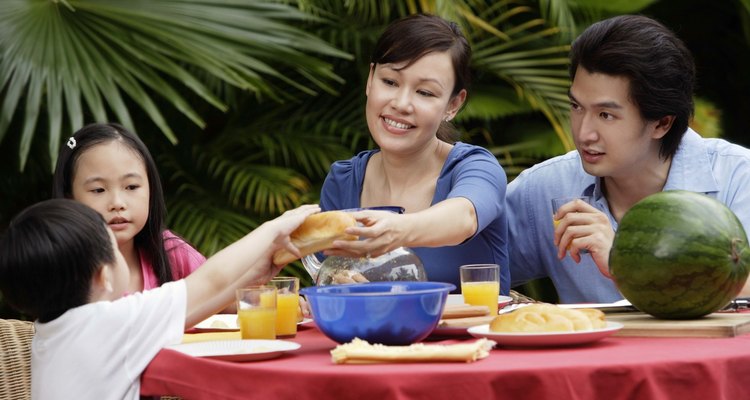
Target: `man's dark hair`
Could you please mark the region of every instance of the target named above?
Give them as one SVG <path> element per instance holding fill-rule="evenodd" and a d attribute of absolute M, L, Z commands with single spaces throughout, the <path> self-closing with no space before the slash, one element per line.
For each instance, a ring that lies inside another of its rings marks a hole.
<path fill-rule="evenodd" d="M 618 16 L 595 23 L 588 28 L 573 42 L 570 54 L 571 63 L 569 72 L 572 81 L 579 66 L 589 72 L 626 77 L 630 83 L 630 97 L 640 111 L 642 117 L 648 121 L 655 121 L 672 114 L 675 118 L 670 130 L 661 138 L 660 155 L 666 159 L 674 155 L 693 115 L 693 91 L 695 80 L 695 69 L 693 57 L 682 41 L 670 30 L 655 20 L 642 16 Z"/>

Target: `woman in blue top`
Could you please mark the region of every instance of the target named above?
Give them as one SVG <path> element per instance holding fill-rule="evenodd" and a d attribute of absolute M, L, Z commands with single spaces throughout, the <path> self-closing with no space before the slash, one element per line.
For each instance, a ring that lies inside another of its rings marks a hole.
<path fill-rule="evenodd" d="M 369 210 L 353 214 L 363 226 L 349 229 L 349 233 L 360 236 L 360 241 L 338 241 L 325 255 L 377 256 L 401 246 L 411 247 L 423 261 L 429 280 L 453 283 L 460 287 L 458 268 L 462 264 L 493 263 L 501 265 L 501 292 L 509 293 L 506 214 L 503 207 L 507 180 L 506 175 L 494 156 L 484 148 L 458 142 L 450 123 L 465 102 L 470 75 L 469 65 L 471 52 L 467 41 L 456 24 L 432 15 L 416 14 L 391 23 L 377 42 L 371 61 L 366 90 L 366 117 L 370 133 L 379 149 L 365 151 L 350 159 L 333 163 L 322 190 L 321 207 L 325 210 L 380 206 L 402 206 L 406 214 Z"/>

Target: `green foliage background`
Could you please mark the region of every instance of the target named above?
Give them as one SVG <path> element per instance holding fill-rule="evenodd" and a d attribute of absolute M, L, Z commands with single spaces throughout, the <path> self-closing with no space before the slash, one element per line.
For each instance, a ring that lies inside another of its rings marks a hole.
<path fill-rule="evenodd" d="M 750 4 L 747 0 L 708 1 L 628 0 L 515 0 L 493 1 L 459 0 L 307 0 L 289 1 L 183 0 L 5 0 L 0 3 L 0 219 L 0 232 L 22 208 L 50 196 L 51 174 L 59 147 L 83 124 L 98 121 L 117 121 L 136 131 L 147 144 L 158 163 L 167 198 L 169 227 L 209 256 L 268 219 L 295 205 L 316 201 L 329 164 L 372 146 L 363 114 L 370 49 L 388 22 L 414 12 L 431 12 L 460 23 L 472 45 L 474 78 L 468 105 L 455 121 L 463 140 L 491 149 L 511 177 L 538 161 L 572 149 L 567 120 L 567 52 L 570 41 L 590 23 L 612 15 L 637 12 L 655 17 L 676 30 L 694 53 L 699 72 L 698 103 L 695 125 L 700 132 L 748 145 L 750 101 L 741 88 L 748 87 L 750 64 Z M 548 281 L 523 288 L 533 297 L 555 300 Z M 311 279 L 297 262 L 284 269 L 283 274 L 300 276 L 307 285 Z M 0 315 L 14 315 L 6 306 Z"/>

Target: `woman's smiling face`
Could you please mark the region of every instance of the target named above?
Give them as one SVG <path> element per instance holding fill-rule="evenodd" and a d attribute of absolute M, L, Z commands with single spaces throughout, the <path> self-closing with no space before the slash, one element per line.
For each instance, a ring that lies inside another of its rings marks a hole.
<path fill-rule="evenodd" d="M 428 143 L 436 139 L 436 133 L 442 121 L 453 117 L 465 99 L 466 94 L 463 90 L 457 96 L 451 97 L 455 80 L 454 68 L 448 52 L 428 53 L 404 69 L 406 62 L 395 64 L 377 64 L 371 67 L 366 90 L 367 97 L 366 116 L 369 129 L 374 141 L 385 151 L 402 152 L 407 153 L 421 149 Z"/>

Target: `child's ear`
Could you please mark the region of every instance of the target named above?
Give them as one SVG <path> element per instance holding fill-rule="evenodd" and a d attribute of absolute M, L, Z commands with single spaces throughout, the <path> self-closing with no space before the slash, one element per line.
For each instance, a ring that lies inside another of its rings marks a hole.
<path fill-rule="evenodd" d="M 110 294 L 114 291 L 112 281 L 112 270 L 111 266 L 107 264 L 101 267 L 95 275 L 94 279 L 94 283 L 102 293 Z"/>

